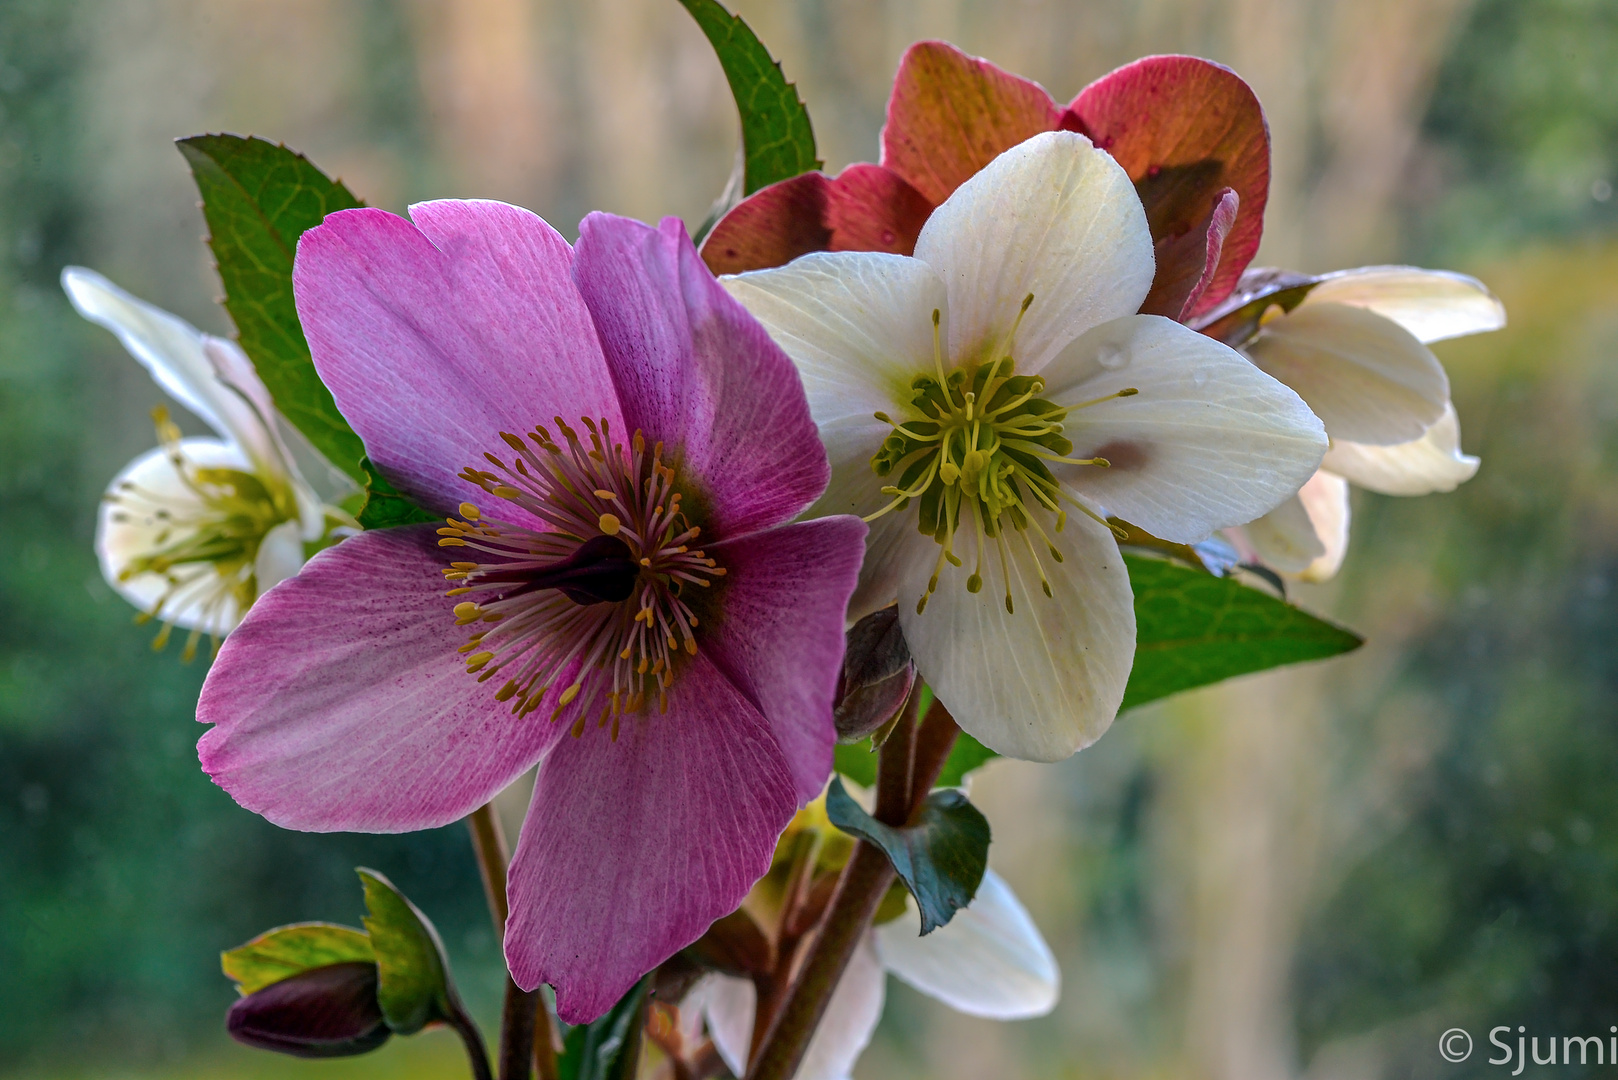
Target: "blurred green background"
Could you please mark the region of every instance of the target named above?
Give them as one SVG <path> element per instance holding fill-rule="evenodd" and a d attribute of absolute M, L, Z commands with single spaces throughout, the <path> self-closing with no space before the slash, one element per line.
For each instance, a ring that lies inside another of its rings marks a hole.
<path fill-rule="evenodd" d="M 1036 79 L 1064 99 L 1110 67 L 1150 51 L 1192 51 L 1227 62 L 1252 81 L 1269 109 L 1276 165 L 1263 261 L 1310 270 L 1397 260 L 1462 269 L 1484 277 L 1508 304 L 1509 330 L 1440 346 L 1479 476 L 1455 494 L 1408 501 L 1356 493 L 1353 547 L 1341 579 L 1297 596 L 1365 632 L 1367 648 L 1330 664 L 1249 678 L 1126 716 L 1100 744 L 1060 766 L 995 763 L 973 789 L 997 829 L 992 861 L 1020 892 L 1060 956 L 1066 989 L 1055 1016 L 1012 1026 L 962 1019 L 900 986 L 858 1076 L 1369 1080 L 1490 1074 L 1487 1029 L 1517 1024 L 1540 1036 L 1601 1034 L 1618 1021 L 1618 4 L 1600 0 L 756 0 L 738 4 L 804 91 L 829 167 L 874 157 L 888 81 L 906 43 L 941 36 Z M 213 332 L 227 332 L 187 173 L 170 139 L 223 129 L 285 140 L 389 210 L 434 195 L 499 197 L 533 207 L 569 234 L 587 209 L 700 221 L 730 167 L 736 124 L 717 64 L 675 0 L 0 0 L 0 702 L 0 1077 L 312 1077 L 461 1075 L 454 1043 L 429 1034 L 353 1062 L 303 1063 L 237 1048 L 221 1031 L 231 993 L 215 955 L 270 925 L 301 919 L 359 920 L 356 863 L 384 870 L 439 922 L 474 1010 L 492 1017 L 500 970 L 466 837 L 459 826 L 409 837 L 309 836 L 279 831 L 238 808 L 197 770 L 192 706 L 204 668 L 148 649 L 150 634 L 100 580 L 90 546 L 96 497 L 117 468 L 153 443 L 148 413 L 162 396 L 107 334 L 75 318 L 55 282 L 62 264 L 84 263 Z M 1470 1029 L 1479 1048 L 1465 1065 L 1442 1063 L 1436 1037 L 1451 1025 Z"/>

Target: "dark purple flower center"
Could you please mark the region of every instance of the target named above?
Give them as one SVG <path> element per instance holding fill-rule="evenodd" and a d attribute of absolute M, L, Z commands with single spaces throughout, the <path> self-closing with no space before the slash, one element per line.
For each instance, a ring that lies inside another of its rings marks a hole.
<path fill-rule="evenodd" d="M 583 420 L 589 444 L 559 418 L 554 419 L 563 443 L 541 426 L 524 437 L 501 433 L 515 455 L 510 464 L 492 453 L 484 456 L 499 472 L 469 467 L 460 475 L 495 497 L 511 502 L 551 527 L 541 531 L 486 517 L 469 502 L 440 531 L 440 546 L 474 549 L 480 561 L 456 561 L 443 574 L 458 585 L 446 595 L 461 598 L 453 610 L 459 626 L 477 626 L 460 651 L 481 683 L 503 673 L 505 679 L 494 696 L 521 717 L 538 708 L 549 690 L 566 681 L 555 697 L 551 720 L 582 697 L 573 733 L 580 736 L 596 700 L 601 702 L 598 727 L 612 720 L 612 738 L 617 738 L 619 716 L 643 710 L 654 695 L 665 712 L 677 662 L 696 653 L 698 617 L 681 594 L 690 586 L 705 588 L 726 572 L 701 550 L 690 547 L 702 530 L 687 519 L 673 468 L 663 463 L 662 443 L 649 449 L 638 431 L 627 447 L 612 442 L 606 421 Z"/>

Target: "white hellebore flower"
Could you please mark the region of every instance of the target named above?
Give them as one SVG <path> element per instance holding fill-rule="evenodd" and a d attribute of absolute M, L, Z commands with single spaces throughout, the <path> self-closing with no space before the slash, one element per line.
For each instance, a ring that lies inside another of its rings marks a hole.
<path fill-rule="evenodd" d="M 271 397 L 236 343 L 203 333 L 181 319 L 131 296 L 94 271 L 70 266 L 62 271 L 62 285 L 80 315 L 109 329 L 173 399 L 211 427 L 219 437 L 183 437 L 161 407 L 154 411 L 161 446 L 133 460 L 109 484 L 98 516 L 96 546 L 103 576 L 121 596 L 164 625 L 153 645 L 162 649 L 173 626 L 191 630 L 185 649 L 188 660 L 204 633 L 218 640 L 236 626 L 256 597 L 302 568 L 310 546 L 332 539 L 332 529 L 355 524 L 349 515 L 329 504 L 359 490 L 277 415 Z"/>
<path fill-rule="evenodd" d="M 1350 483 L 1382 494 L 1408 496 L 1450 491 L 1475 474 L 1480 460 L 1461 452 L 1458 418 L 1450 400 L 1447 374 L 1427 345 L 1438 340 L 1500 329 L 1506 322 L 1504 307 L 1481 282 L 1465 275 L 1400 266 L 1372 266 L 1326 274 L 1318 280 L 1289 313 L 1273 305 L 1260 320 L 1260 332 L 1242 347 L 1259 367 L 1296 390 L 1323 421 L 1332 443 L 1319 471 L 1294 497 L 1242 530 L 1254 553 L 1274 569 L 1312 581 L 1328 580 L 1341 566 L 1348 540 Z M 1255 271 L 1248 278 L 1259 281 L 1274 271 Z"/>
<path fill-rule="evenodd" d="M 1154 279 L 1153 246 L 1141 202 L 1123 168 L 1080 134 L 1052 131 L 1006 151 L 955 192 L 928 219 L 911 258 L 881 253 L 817 253 L 778 268 L 722 279 L 797 363 L 832 466 L 832 483 L 810 515 L 857 513 L 872 521 L 862 578 L 848 614 L 855 619 L 898 600 L 901 624 L 920 673 L 964 729 L 1000 754 L 1045 761 L 1062 759 L 1098 738 L 1115 718 L 1132 663 L 1136 631 L 1128 576 L 1105 516 L 1112 514 L 1169 541 L 1189 543 L 1262 514 L 1293 494 L 1314 471 L 1327 445 L 1322 426 L 1298 396 L 1225 346 L 1166 318 L 1136 314 Z"/>
<path fill-rule="evenodd" d="M 883 1011 L 887 972 L 962 1013 L 999 1020 L 1025 1019 L 1045 1015 L 1055 1007 L 1059 994 L 1059 972 L 1053 955 L 1028 914 L 1004 880 L 988 870 L 971 904 L 929 935 L 918 936 L 919 914 L 911 898 L 905 915 L 870 931 L 851 959 L 808 1046 L 795 1080 L 844 1080 L 869 1041 Z M 682 1016 L 702 1014 L 717 1050 L 734 1075 L 745 1076 L 756 1005 L 756 990 L 751 980 L 712 973 L 695 986 L 681 1005 Z"/>

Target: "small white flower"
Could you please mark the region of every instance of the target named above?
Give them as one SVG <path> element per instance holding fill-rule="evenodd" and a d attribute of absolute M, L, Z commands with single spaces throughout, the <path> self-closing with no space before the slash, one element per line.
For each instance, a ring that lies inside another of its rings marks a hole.
<path fill-rule="evenodd" d="M 109 485 L 98 516 L 96 547 L 104 577 L 121 596 L 164 625 L 153 645 L 162 649 L 173 627 L 191 630 L 184 652 L 189 660 L 204 633 L 218 640 L 234 628 L 257 597 L 301 568 L 310 550 L 355 525 L 352 517 L 332 504 L 359 490 L 280 417 L 248 358 L 234 342 L 205 334 L 173 315 L 137 299 L 91 270 L 70 266 L 62 271 L 62 285 L 80 315 L 109 329 L 173 399 L 212 428 L 219 437 L 182 437 L 162 406 L 153 411 L 161 445 L 128 464 Z"/>
<path fill-rule="evenodd" d="M 1388 495 L 1411 496 L 1450 491 L 1476 473 L 1480 459 L 1461 453 L 1458 417 L 1450 400 L 1447 374 L 1427 345 L 1437 340 L 1500 329 L 1505 325 L 1504 307 L 1480 281 L 1464 275 L 1399 266 L 1372 266 L 1324 275 L 1290 313 L 1274 305 L 1262 320 L 1260 332 L 1242 348 L 1259 367 L 1294 388 L 1321 418 L 1332 441 L 1319 471 L 1295 497 L 1240 530 L 1252 553 L 1275 570 L 1309 581 L 1325 581 L 1337 573 L 1346 552 L 1349 521 L 1348 483 Z"/>
<path fill-rule="evenodd" d="M 1327 444 L 1320 422 L 1294 393 L 1224 345 L 1170 320 L 1136 314 L 1154 279 L 1153 245 L 1140 199 L 1119 164 L 1079 134 L 1051 131 L 1008 150 L 952 194 L 928 219 L 911 258 L 879 253 L 819 253 L 774 269 L 722 279 L 797 363 L 832 466 L 832 482 L 810 514 L 857 513 L 873 522 L 851 619 L 895 602 L 918 670 L 965 730 L 1002 755 L 1057 761 L 1100 737 L 1116 714 L 1132 664 L 1135 628 L 1129 579 L 1105 515 L 1114 515 L 1169 541 L 1189 543 L 1268 511 L 1295 492 L 1316 469 Z"/>
<path fill-rule="evenodd" d="M 922 992 L 967 1015 L 1000 1020 L 1026 1019 L 1048 1014 L 1058 1002 L 1060 982 L 1056 960 L 1025 909 L 1002 878 L 988 870 L 971 904 L 928 936 L 918 936 L 919 916 L 912 898 L 904 915 L 871 931 L 851 959 L 808 1046 L 795 1080 L 842 1080 L 848 1076 L 879 1022 L 885 1002 L 885 977 L 889 972 Z M 751 980 L 710 973 L 692 990 L 681 1005 L 682 1017 L 703 1015 L 717 1050 L 736 1077 L 745 1075 L 756 1005 L 756 990 Z"/>

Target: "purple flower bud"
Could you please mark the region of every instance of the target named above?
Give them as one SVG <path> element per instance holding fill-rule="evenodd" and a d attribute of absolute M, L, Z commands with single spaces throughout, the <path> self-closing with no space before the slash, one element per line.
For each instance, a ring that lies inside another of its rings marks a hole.
<path fill-rule="evenodd" d="M 378 972 L 375 963 L 355 961 L 314 968 L 272 984 L 234 1002 L 227 1015 L 227 1030 L 235 1040 L 250 1046 L 308 1058 L 354 1056 L 378 1048 L 391 1035 L 377 1001 Z"/>
<path fill-rule="evenodd" d="M 916 672 L 898 620 L 897 607 L 891 606 L 860 619 L 847 633 L 847 646 L 834 704 L 834 719 L 840 743 L 854 743 L 866 738 L 892 718 L 904 703 L 912 688 Z"/>

